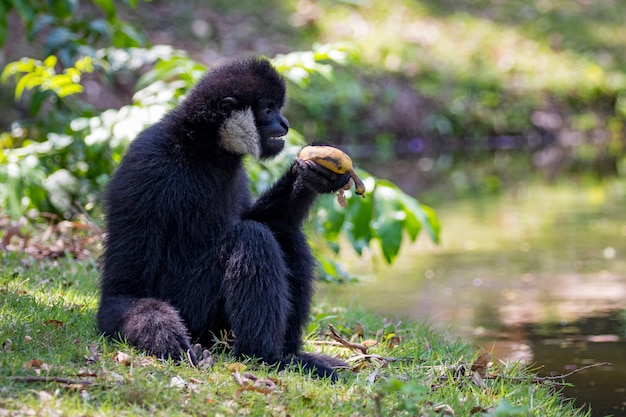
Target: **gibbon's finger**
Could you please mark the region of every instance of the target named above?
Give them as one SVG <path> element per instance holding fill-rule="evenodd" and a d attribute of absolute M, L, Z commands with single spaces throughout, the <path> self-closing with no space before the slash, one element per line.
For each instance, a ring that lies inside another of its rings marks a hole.
<path fill-rule="evenodd" d="M 351 158 L 346 153 L 335 147 L 331 146 L 306 146 L 299 151 L 298 158 L 308 162 L 313 162 L 335 173 L 340 174 L 349 173 L 353 180 L 355 185 L 355 192 L 364 197 L 365 191 L 365 185 L 354 169 Z"/>

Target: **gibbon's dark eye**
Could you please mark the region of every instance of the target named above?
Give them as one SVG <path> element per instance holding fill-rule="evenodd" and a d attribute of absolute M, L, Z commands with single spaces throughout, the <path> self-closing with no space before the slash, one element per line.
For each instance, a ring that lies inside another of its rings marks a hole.
<path fill-rule="evenodd" d="M 232 97 L 228 97 L 221 99 L 219 103 L 218 104 L 218 108 L 222 111 L 229 111 L 233 109 L 237 106 L 238 103 L 236 99 Z"/>

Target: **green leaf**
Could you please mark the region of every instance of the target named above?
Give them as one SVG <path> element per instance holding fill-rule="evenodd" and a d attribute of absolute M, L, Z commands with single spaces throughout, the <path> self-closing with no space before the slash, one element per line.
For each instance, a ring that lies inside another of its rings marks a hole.
<path fill-rule="evenodd" d="M 361 256 L 363 249 L 367 248 L 372 238 L 371 224 L 373 209 L 372 198 L 347 198 L 346 217 L 344 224 L 344 229 L 348 238 L 356 252 Z"/>
<path fill-rule="evenodd" d="M 6 205 L 9 215 L 14 218 L 18 218 L 21 214 L 21 203 L 22 187 L 20 169 L 19 165 L 11 162 L 8 166 L 8 173 L 6 181 L 6 189 L 7 193 L 6 198 Z"/>
<path fill-rule="evenodd" d="M 56 0 L 52 2 L 52 9 L 55 16 L 62 19 L 69 17 L 75 12 L 78 5 L 78 0 Z"/>
<path fill-rule="evenodd" d="M 422 205 L 415 199 L 402 192 L 400 192 L 399 196 L 404 209 L 407 213 L 407 218 L 414 217 L 425 229 L 432 241 L 438 244 L 440 243 L 440 224 L 434 210 L 428 206 Z"/>
<path fill-rule="evenodd" d="M 129 47 L 139 47 L 143 46 L 146 42 L 144 37 L 134 26 L 124 23 L 120 23 L 113 28 L 114 32 L 114 36 L 112 42 L 113 46 L 122 48 Z"/>
<path fill-rule="evenodd" d="M 8 11 L 4 4 L 2 0 L 0 0 L 0 46 L 2 46 L 5 42 L 8 31 L 7 22 L 6 16 Z"/>
<path fill-rule="evenodd" d="M 399 198 L 399 190 L 395 185 L 379 180 L 373 194 L 375 212 L 372 227 L 374 233 L 380 241 L 385 260 L 390 264 L 396 259 L 401 246 L 406 216 L 404 209 Z"/>
<path fill-rule="evenodd" d="M 33 93 L 30 99 L 28 108 L 29 114 L 33 115 L 37 115 L 41 109 L 41 107 L 48 97 L 49 98 L 54 93 L 49 90 L 38 90 Z"/>
<path fill-rule="evenodd" d="M 30 36 L 34 38 L 38 36 L 40 32 L 49 27 L 58 20 L 53 16 L 48 14 L 43 14 L 37 18 L 30 32 Z"/>
<path fill-rule="evenodd" d="M 108 20 L 113 20 L 111 19 L 115 18 L 116 10 L 113 0 L 94 0 L 94 3 L 98 5 L 105 13 L 107 17 Z"/>
<path fill-rule="evenodd" d="M 328 197 L 329 198 L 321 198 L 320 201 L 318 211 L 319 219 L 321 224 L 323 236 L 326 240 L 332 241 L 336 241 L 342 229 L 342 227 L 346 218 L 346 214 L 344 210 L 338 206 L 336 199 Z"/>
<path fill-rule="evenodd" d="M 63 27 L 59 27 L 54 29 L 48 36 L 45 41 L 45 46 L 47 51 L 56 51 L 69 42 L 75 39 L 75 35 L 68 29 Z"/>
<path fill-rule="evenodd" d="M 34 18 L 36 13 L 33 6 L 30 1 L 18 0 L 11 0 L 11 4 L 12 3 L 16 11 L 22 20 L 25 25 L 29 31 L 32 26 Z"/>
<path fill-rule="evenodd" d="M 103 19 L 97 19 L 90 22 L 89 25 L 90 30 L 100 35 L 109 38 L 112 34 L 112 28 L 111 24 L 107 21 Z"/>
<path fill-rule="evenodd" d="M 356 279 L 343 269 L 341 263 L 337 262 L 329 257 L 320 254 L 316 254 L 316 258 L 319 262 L 317 271 L 319 276 L 319 279 L 326 282 L 343 283 L 354 281 Z"/>
<path fill-rule="evenodd" d="M 417 238 L 422 229 L 422 224 L 413 211 L 407 210 L 405 205 L 403 203 L 402 207 L 405 213 L 406 217 L 405 224 L 404 226 L 407 233 L 411 242 L 414 242 Z"/>
<path fill-rule="evenodd" d="M 295 84 L 299 87 L 305 89 L 310 83 L 310 76 L 309 72 L 305 69 L 301 67 L 294 67 L 296 66 L 290 68 L 282 74 L 286 77 L 286 78 Z"/>

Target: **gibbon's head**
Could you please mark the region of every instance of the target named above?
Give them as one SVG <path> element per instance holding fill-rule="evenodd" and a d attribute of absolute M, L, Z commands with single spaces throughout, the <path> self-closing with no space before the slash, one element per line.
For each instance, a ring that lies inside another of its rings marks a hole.
<path fill-rule="evenodd" d="M 222 149 L 237 155 L 251 155 L 259 159 L 273 157 L 282 151 L 284 144 L 282 137 L 288 133 L 289 123 L 280 111 L 284 104 L 286 92 L 285 82 L 267 59 L 256 58 L 236 61 L 210 70 L 190 92 L 182 106 L 184 113 L 200 131 L 207 129 L 217 129 L 218 144 Z"/>

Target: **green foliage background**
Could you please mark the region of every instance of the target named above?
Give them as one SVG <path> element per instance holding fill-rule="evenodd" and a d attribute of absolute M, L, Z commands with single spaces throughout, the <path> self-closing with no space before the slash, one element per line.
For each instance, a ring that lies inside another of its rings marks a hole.
<path fill-rule="evenodd" d="M 0 139 L 3 155 L 2 175 L 8 185 L 0 189 L 7 208 L 14 217 L 33 208 L 57 212 L 66 217 L 73 214 L 72 195 L 89 211 L 97 209 L 97 194 L 140 124 L 151 122 L 176 101 L 204 67 L 170 46 L 149 47 L 144 33 L 165 39 L 203 55 L 207 63 L 223 56 L 268 51 L 290 82 L 288 117 L 302 136 L 291 136 L 292 144 L 302 145 L 305 141 L 326 140 L 342 146 L 361 167 L 382 178 L 391 178 L 411 195 L 434 188 L 446 196 L 496 192 L 529 176 L 542 176 L 554 182 L 565 175 L 590 178 L 624 174 L 625 152 L 626 28 L 626 6 L 618 2 L 514 1 L 356 1 L 298 0 L 270 1 L 153 3 L 132 1 L 46 1 L 0 0 L 0 42 L 10 35 L 10 18 L 18 17 L 31 44 L 41 44 L 39 76 L 5 70 L 5 80 L 10 84 L 19 80 L 18 92 L 27 90 L 18 102 L 27 115 L 9 126 Z M 383 255 L 389 261 L 395 257 L 398 235 L 412 237 L 416 232 L 397 232 L 415 223 L 403 209 L 387 217 L 370 211 L 369 221 L 351 229 L 354 219 L 340 220 L 329 199 L 321 202 L 317 223 L 342 227 L 328 235 L 333 251 L 343 235 L 359 251 L 373 240 L 385 240 Z M 118 110 L 102 109 L 79 93 L 84 77 L 110 87 L 129 77 L 135 92 L 132 104 Z M 254 176 L 257 189 L 266 186 L 281 164 L 262 166 L 265 172 Z M 84 74 L 75 64 L 82 57 L 90 57 L 94 72 Z M 427 208 L 419 218 L 430 220 L 436 238 L 436 221 Z M 387 214 L 404 205 L 379 201 Z M 57 56 L 56 66 L 46 65 L 47 56 Z M 359 202 L 345 212 L 358 215 Z M 380 195 L 370 183 L 373 201 Z M 392 224 L 382 231 L 375 228 L 379 224 Z M 432 193 L 429 202 L 441 197 Z M 128 120 L 143 121 L 129 126 Z M 47 81 L 37 78 L 48 73 Z M 57 197 L 49 199 L 51 189 Z"/>
<path fill-rule="evenodd" d="M 67 22 L 73 17 L 63 9 L 60 23 L 48 15 L 20 15 L 37 22 L 43 19 L 51 25 L 63 25 L 50 31 L 48 37 L 55 37 L 58 30 L 70 31 L 77 42 L 47 43 L 50 54 L 44 61 L 28 58 L 7 64 L 0 77 L 4 83 L 15 81 L 15 98 L 26 104 L 30 118 L 13 124 L 13 128 L 0 136 L 3 152 L 0 156 L 0 178 L 4 180 L 0 190 L 2 205 L 12 217 L 51 211 L 62 218 L 70 218 L 83 211 L 98 212 L 101 191 L 120 160 L 127 145 L 142 129 L 155 122 L 184 97 L 185 93 L 207 69 L 182 51 L 164 46 L 141 48 L 127 46 L 96 49 L 86 46 L 94 26 Z M 380 242 L 383 258 L 390 263 L 396 258 L 405 236 L 414 242 L 423 227 L 433 241 L 439 240 L 439 226 L 434 210 L 420 204 L 392 183 L 376 179 L 365 172 L 360 172 L 366 179 L 368 191 L 367 199 L 348 198 L 349 203 L 345 210 L 330 198 L 322 199 L 311 226 L 321 238 L 316 243 L 331 250 L 320 250 L 323 278 L 344 280 L 348 277 L 328 255 L 339 254 L 341 236 L 345 235 L 359 255 L 375 241 Z M 306 89 L 312 82 L 334 84 L 334 65 L 356 65 L 359 58 L 359 51 L 347 43 L 316 45 L 309 51 L 278 55 L 273 62 L 295 89 Z M 133 102 L 121 108 L 98 111 L 77 94 L 83 92 L 82 75 L 95 72 L 113 79 L 121 70 L 138 74 Z M 247 162 L 253 190 L 257 195 L 277 179 L 293 160 L 298 150 L 307 143 L 296 131 L 289 134 L 287 149 L 279 159 L 269 163 Z M 112 4 L 100 0 L 95 3 L 106 11 L 109 24 L 127 28 L 116 19 Z M 33 32 L 37 24 L 25 25 Z M 107 43 L 121 42 L 110 37 Z"/>

